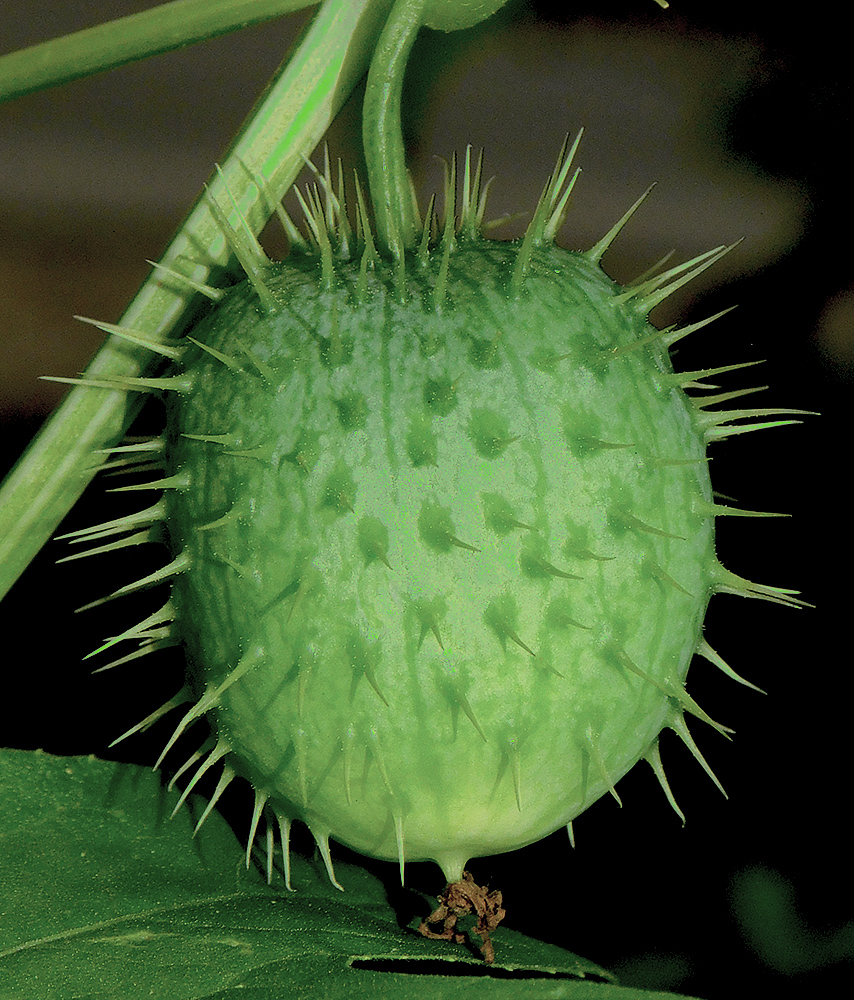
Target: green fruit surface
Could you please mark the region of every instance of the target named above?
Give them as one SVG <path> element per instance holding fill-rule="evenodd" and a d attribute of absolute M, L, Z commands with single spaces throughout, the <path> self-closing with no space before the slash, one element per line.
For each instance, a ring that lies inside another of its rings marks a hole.
<path fill-rule="evenodd" d="M 174 548 L 190 557 L 190 569 L 176 578 L 174 597 L 198 695 L 216 692 L 211 716 L 228 761 L 283 813 L 372 857 L 438 861 L 451 881 L 470 858 L 526 846 L 571 821 L 653 748 L 660 730 L 682 714 L 679 701 L 714 583 L 713 519 L 704 434 L 643 311 L 587 257 L 547 246 L 535 250 L 520 295 L 508 292 L 518 245 L 462 242 L 447 260 L 409 266 L 403 295 L 396 267 L 380 264 L 360 276 L 359 263 L 337 265 L 334 285 L 323 288 L 316 258 L 278 263 L 266 281 L 282 308 L 264 313 L 249 282 L 234 287 L 191 336 L 222 356 L 193 347 L 184 358 L 189 390 L 171 401 L 169 455 L 173 473 L 187 478 L 184 489 L 170 491 L 168 520 Z"/>

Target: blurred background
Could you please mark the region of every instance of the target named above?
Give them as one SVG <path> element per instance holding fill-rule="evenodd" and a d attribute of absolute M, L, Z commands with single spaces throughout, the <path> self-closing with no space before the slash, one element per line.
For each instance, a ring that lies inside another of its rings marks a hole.
<path fill-rule="evenodd" d="M 495 175 L 488 216 L 505 220 L 494 234 L 508 239 L 522 231 L 565 135 L 586 128 L 577 163 L 583 168 L 561 243 L 583 249 L 600 237 L 653 180 L 658 187 L 603 261 L 612 277 L 627 281 L 674 248 L 677 261 L 744 236 L 736 251 L 657 309 L 657 325 L 691 322 L 738 303 L 737 311 L 678 345 L 678 370 L 767 358 L 762 367 L 726 375 L 726 388 L 771 385 L 747 405 L 790 406 L 822 413 L 800 425 L 732 439 L 712 449 L 715 488 L 747 509 L 788 511 L 793 518 L 720 524 L 718 554 L 728 568 L 765 584 L 799 588 L 816 609 L 798 611 L 726 595 L 713 599 L 705 627 L 709 643 L 768 697 L 736 685 L 699 659 L 691 669 L 690 691 L 710 715 L 737 731 L 732 744 L 696 724 L 696 739 L 730 795 L 726 802 L 676 738 L 661 740 L 665 768 L 688 823 L 683 830 L 645 764 L 619 782 L 623 808 L 603 799 L 575 823 L 576 849 L 560 833 L 524 851 L 471 863 L 477 880 L 503 890 L 509 925 L 558 944 L 616 971 L 626 985 L 675 990 L 714 1000 L 759 989 L 782 999 L 837 988 L 853 970 L 854 922 L 847 802 L 850 779 L 851 648 L 839 616 L 846 617 L 843 567 L 851 566 L 850 405 L 854 374 L 854 267 L 849 249 L 851 86 L 845 38 L 828 11 L 677 0 L 664 12 L 650 0 L 563 3 L 512 0 L 499 15 L 470 32 L 420 35 L 407 77 L 405 122 L 413 174 L 424 201 L 441 182 L 441 160 L 469 144 L 485 150 L 485 176 Z M 75 314 L 116 321 L 195 198 L 219 156 L 308 17 L 310 11 L 0 106 L 0 467 L 8 469 L 65 391 L 38 375 L 78 375 L 100 343 L 99 332 L 70 318 Z M 157 553 L 57 565 L 67 549 L 53 541 L 0 606 L 5 709 L 0 744 L 150 764 L 171 726 L 107 750 L 109 741 L 175 692 L 181 662 L 165 654 L 94 676 L 82 658 L 109 632 L 112 613 L 139 621 L 145 598 L 76 616 L 73 611 L 161 562 Z M 18 0 L 0 14 L 0 47 L 9 51 L 151 6 L 130 0 Z M 330 151 L 350 165 L 360 163 L 358 92 L 328 134 Z M 114 516 L 119 502 L 96 482 L 61 529 L 70 530 Z M 407 867 L 411 886 L 433 896 L 442 888 L 431 865 Z M 275 253 L 284 246 L 272 228 L 265 241 Z M 392 886 L 397 872 L 379 863 L 375 868 Z"/>

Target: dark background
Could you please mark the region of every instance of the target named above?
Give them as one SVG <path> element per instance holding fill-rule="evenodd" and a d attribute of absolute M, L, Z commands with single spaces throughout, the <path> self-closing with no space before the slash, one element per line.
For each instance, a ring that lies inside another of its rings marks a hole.
<path fill-rule="evenodd" d="M 767 698 L 732 683 L 701 659 L 691 668 L 690 692 L 710 714 L 737 731 L 732 744 L 697 723 L 695 737 L 730 795 L 726 802 L 677 739 L 662 738 L 663 762 L 688 822 L 683 830 L 645 764 L 618 785 L 624 807 L 603 799 L 575 823 L 575 852 L 560 833 L 524 851 L 471 863 L 476 878 L 504 891 L 509 925 L 554 942 L 617 971 L 625 984 L 672 989 L 714 1000 L 757 989 L 782 998 L 838 988 L 854 957 L 849 821 L 851 662 L 845 582 L 851 561 L 850 404 L 854 374 L 854 269 L 851 262 L 850 142 L 852 97 L 842 31 L 826 10 L 676 0 L 667 12 L 648 0 L 550 5 L 512 1 L 489 25 L 448 36 L 425 31 L 416 46 L 408 76 L 406 125 L 416 183 L 428 193 L 440 180 L 438 160 L 469 143 L 485 147 L 493 216 L 531 210 L 565 134 L 587 128 L 578 159 L 583 171 L 561 243 L 584 248 L 596 240 L 654 179 L 658 188 L 604 261 L 609 274 L 626 281 L 675 247 L 679 260 L 744 235 L 745 243 L 657 312 L 658 325 L 691 322 L 738 302 L 737 311 L 677 346 L 679 370 L 766 358 L 761 368 L 726 375 L 726 387 L 772 386 L 747 404 L 793 406 L 822 413 L 796 426 L 733 439 L 712 449 L 715 488 L 748 509 L 787 511 L 791 520 L 726 519 L 719 527 L 718 555 L 728 568 L 765 584 L 799 588 L 816 609 L 799 611 L 727 595 L 713 598 L 707 620 L 707 639 L 737 671 L 768 692 Z M 295 16 L 0 106 L 0 464 L 8 468 L 64 392 L 38 375 L 77 375 L 99 343 L 99 333 L 70 319 L 74 313 L 115 321 L 159 254 L 306 16 Z M 107 750 L 108 742 L 175 691 L 181 662 L 164 653 L 94 677 L 80 660 L 109 632 L 113 612 L 134 621 L 163 602 L 155 597 L 76 615 L 73 609 L 108 592 L 161 561 L 158 551 L 54 565 L 67 549 L 50 543 L 0 607 L 3 644 L 3 744 L 151 764 L 171 726 Z M 123 0 L 19 0 L 0 16 L 2 47 L 8 51 L 151 5 Z M 328 137 L 334 154 L 358 163 L 358 98 L 353 98 Z M 119 502 L 95 483 L 62 530 L 114 517 Z M 442 887 L 434 867 L 411 865 L 406 872 L 413 887 L 433 895 Z M 381 863 L 376 868 L 392 885 L 397 873 Z M 525 225 L 518 219 L 500 230 L 507 237 Z"/>

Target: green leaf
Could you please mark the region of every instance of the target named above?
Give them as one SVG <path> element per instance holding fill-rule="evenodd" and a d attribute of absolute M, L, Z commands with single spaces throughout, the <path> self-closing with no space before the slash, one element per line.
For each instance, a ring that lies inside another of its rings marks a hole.
<path fill-rule="evenodd" d="M 268 885 L 255 867 L 245 870 L 243 849 L 219 814 L 213 813 L 194 839 L 191 834 L 197 802 L 168 820 L 178 794 L 164 789 L 160 777 L 148 769 L 86 757 L 62 758 L 35 751 L 0 750 L 0 1000 L 155 997 L 173 1000 L 212 998 L 271 1000 L 294 997 L 473 998 L 485 997 L 548 998 L 555 1000 L 652 1000 L 673 995 L 619 988 L 605 971 L 561 949 L 501 928 L 495 933 L 496 963 L 490 968 L 464 947 L 423 939 L 415 929 L 432 904 L 410 892 L 423 905 L 419 914 L 395 911 L 381 882 L 361 869 L 339 864 L 336 871 L 347 892 L 334 890 L 320 869 L 301 858 L 293 858 L 294 893 Z"/>

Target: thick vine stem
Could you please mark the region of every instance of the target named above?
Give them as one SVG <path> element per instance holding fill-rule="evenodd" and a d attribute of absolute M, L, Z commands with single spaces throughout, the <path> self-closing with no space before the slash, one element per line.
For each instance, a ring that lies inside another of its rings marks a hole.
<path fill-rule="evenodd" d="M 229 260 L 229 250 L 207 199 L 212 197 L 231 213 L 231 196 L 256 233 L 260 231 L 278 201 L 294 181 L 309 154 L 368 67 L 373 43 L 386 19 L 392 0 L 325 0 L 301 42 L 285 62 L 241 130 L 210 184 L 207 195 L 201 196 L 160 261 L 201 282 L 216 280 Z M 0 487 L 0 598 L 5 594 L 71 508 L 97 470 L 92 454 L 115 444 L 125 432 L 135 411 L 125 392 L 76 386 L 52 415 Z M 181 332 L 193 314 L 193 294 L 168 281 L 155 269 L 121 318 L 121 324 L 157 342 Z M 88 378 L 113 379 L 138 376 L 148 370 L 153 355 L 147 348 L 110 337 L 85 372 Z M 196 256 L 201 246 L 208 261 L 187 262 L 185 258 Z"/>
<path fill-rule="evenodd" d="M 424 19 L 425 26 L 444 31 L 452 31 L 471 27 L 491 16 L 505 4 L 508 0 L 427 0 Z"/>
<path fill-rule="evenodd" d="M 405 251 L 415 247 L 419 226 L 407 169 L 401 127 L 401 95 L 406 64 L 414 41 L 422 22 L 426 0 L 396 0 L 375 50 L 368 74 L 363 116 L 363 144 L 367 165 L 369 186 L 374 207 L 377 239 L 381 249 L 399 260 Z"/>
<path fill-rule="evenodd" d="M 172 0 L 167 3 L 38 44 L 0 57 L 0 101 L 6 101 L 43 89 L 222 35 L 235 29 L 267 21 L 311 5 L 315 0 Z"/>

